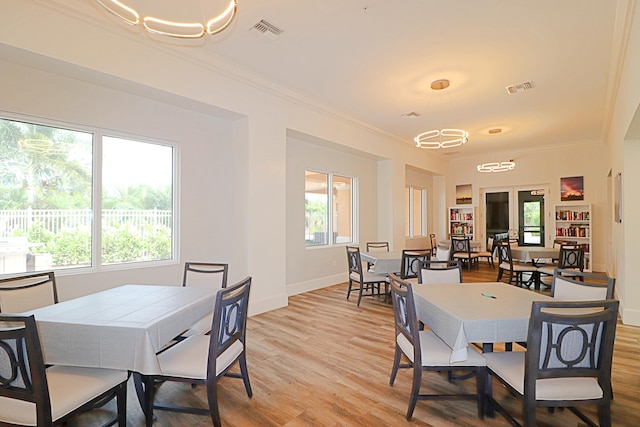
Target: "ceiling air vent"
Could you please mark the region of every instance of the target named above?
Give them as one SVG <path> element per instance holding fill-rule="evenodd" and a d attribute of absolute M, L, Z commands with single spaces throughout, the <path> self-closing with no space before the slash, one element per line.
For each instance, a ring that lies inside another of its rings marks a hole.
<path fill-rule="evenodd" d="M 268 38 L 275 41 L 283 31 L 277 27 L 270 23 L 264 20 L 261 20 L 253 26 L 250 30 L 256 31 Z"/>
<path fill-rule="evenodd" d="M 533 84 L 531 81 L 527 81 L 517 85 L 514 85 L 506 87 L 506 89 L 509 94 L 514 94 L 518 92 L 523 92 L 534 88 Z"/>

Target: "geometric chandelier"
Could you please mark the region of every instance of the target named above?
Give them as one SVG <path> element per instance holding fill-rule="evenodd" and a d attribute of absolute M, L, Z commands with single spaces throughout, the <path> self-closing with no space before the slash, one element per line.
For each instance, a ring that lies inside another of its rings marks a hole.
<path fill-rule="evenodd" d="M 434 129 L 422 133 L 416 136 L 413 140 L 418 148 L 434 149 L 458 147 L 467 143 L 469 135 L 466 131 L 459 129 Z M 439 79 L 432 82 L 430 86 L 433 91 L 440 91 L 450 87 L 450 81 L 447 79 Z"/>
<path fill-rule="evenodd" d="M 95 0 L 104 8 L 130 25 L 135 26 L 141 22 L 145 30 L 151 33 L 160 35 L 186 39 L 194 39 L 203 37 L 205 34 L 214 35 L 221 32 L 230 25 L 236 13 L 237 7 L 237 0 L 230 0 L 228 6 L 219 14 L 208 19 L 204 16 L 202 22 L 188 22 L 178 21 L 151 16 L 140 17 L 140 13 L 135 9 L 127 4 L 131 0 Z"/>
<path fill-rule="evenodd" d="M 515 167 L 515 162 L 512 160 L 508 161 L 500 162 L 493 162 L 477 165 L 477 172 L 484 172 L 488 173 L 495 172 L 501 172 L 513 170 Z"/>

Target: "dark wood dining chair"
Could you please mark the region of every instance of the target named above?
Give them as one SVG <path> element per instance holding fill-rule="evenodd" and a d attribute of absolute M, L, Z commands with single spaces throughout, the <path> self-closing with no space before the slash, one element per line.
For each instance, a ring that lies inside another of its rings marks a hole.
<path fill-rule="evenodd" d="M 513 260 L 510 243 L 508 240 L 502 240 L 497 243 L 496 248 L 499 263 L 497 281 L 501 281 L 505 272 L 507 273 L 507 283 L 511 284 L 515 283 L 518 287 L 524 285 L 523 277 L 524 273 L 528 273 L 532 275 L 537 274 L 537 267 L 532 264 L 521 263 Z"/>
<path fill-rule="evenodd" d="M 478 253 L 471 250 L 471 240 L 470 236 L 462 235 L 451 235 L 451 258 L 458 260 L 467 265 L 469 272 L 473 266 L 478 267 Z"/>
<path fill-rule="evenodd" d="M 375 242 L 367 242 L 366 245 L 366 251 L 369 252 L 389 252 L 389 242 L 383 241 L 379 241 Z M 373 266 L 374 268 L 374 263 L 367 262 L 367 270 L 372 270 Z"/>
<path fill-rule="evenodd" d="M 437 260 L 426 260 L 420 267 L 418 274 L 418 283 L 423 284 L 448 284 L 463 283 L 462 268 L 460 261 L 456 260 L 441 261 Z"/>
<path fill-rule="evenodd" d="M 380 295 L 381 291 L 380 287 L 384 285 L 385 289 L 385 296 L 388 285 L 387 277 L 383 275 L 377 274 L 367 271 L 363 271 L 362 265 L 362 261 L 359 247 L 355 246 L 347 246 L 346 248 L 349 272 L 348 282 L 347 299 L 350 297 L 350 293 L 354 290 L 358 290 L 358 298 L 357 305 L 359 306 L 363 296 L 375 296 L 376 294 Z"/>
<path fill-rule="evenodd" d="M 58 296 L 55 275 L 53 271 L 45 272 L 21 274 L 13 274 L 6 277 L 0 278 L 0 313 L 22 313 L 42 307 L 58 303 Z"/>
<path fill-rule="evenodd" d="M 536 408 L 540 406 L 550 408 L 560 407 L 568 408 L 584 422 L 591 426 L 597 426 L 578 408 L 589 405 L 596 406 L 600 426 L 611 426 L 611 367 L 619 303 L 616 299 L 584 302 L 568 301 L 540 302 L 535 300 L 532 305 L 527 342 L 527 351 L 523 352 L 500 352 L 484 353 L 490 380 L 494 377 L 523 402 L 524 427 L 536 427 Z M 488 402 L 514 426 L 521 425 L 493 396 L 487 395 Z"/>
<path fill-rule="evenodd" d="M 185 262 L 183 277 L 183 286 L 193 286 L 204 287 L 218 290 L 227 287 L 228 264 L 224 263 L 196 262 Z M 211 330 L 213 311 L 200 319 L 181 335 L 183 337 L 200 334 L 207 334 Z"/>
<path fill-rule="evenodd" d="M 211 327 L 212 334 L 206 335 L 193 335 L 160 353 L 157 358 L 163 375 L 147 375 L 133 374 L 146 421 L 147 427 L 153 427 L 153 410 L 163 410 L 209 416 L 215 427 L 222 426 L 218 406 L 217 381 L 224 376 L 242 379 L 249 399 L 253 395 L 249 378 L 246 359 L 246 324 L 251 283 L 251 277 L 247 277 L 234 285 L 219 290 L 214 305 L 214 315 Z M 167 403 L 155 402 L 156 388 L 167 382 L 176 382 L 205 384 L 209 408 L 202 408 L 179 406 L 175 402 Z M 235 365 L 239 366 L 239 373 L 230 371 Z"/>
<path fill-rule="evenodd" d="M 430 259 L 430 249 L 406 249 L 402 251 L 400 276 L 403 280 L 418 277 L 420 266 L 426 261 Z"/>
<path fill-rule="evenodd" d="M 485 386 L 486 374 L 485 361 L 482 355 L 472 348 L 468 348 L 468 357 L 465 361 L 453 363 L 449 362 L 451 348 L 432 331 L 419 329 L 412 287 L 410 283 L 402 280 L 394 274 L 390 274 L 391 297 L 394 309 L 395 331 L 395 353 L 389 384 L 393 386 L 399 369 L 413 369 L 411 392 L 406 417 L 407 421 L 411 419 L 418 400 L 469 399 L 477 401 L 478 416 L 482 419 L 484 415 L 483 395 Z M 450 372 L 454 370 L 465 370 L 476 374 L 476 393 L 427 394 L 421 393 L 423 372 L 433 371 L 440 372 Z"/>
<path fill-rule="evenodd" d="M 27 316 L 0 314 L 0 426 L 30 426 L 45 427 L 64 425 L 77 414 L 84 412 L 115 398 L 117 402 L 117 415 L 108 425 L 117 424 L 121 427 L 126 427 L 127 384 L 129 372 L 121 370 L 64 366 L 57 365 L 46 367 L 35 319 L 33 315 Z"/>

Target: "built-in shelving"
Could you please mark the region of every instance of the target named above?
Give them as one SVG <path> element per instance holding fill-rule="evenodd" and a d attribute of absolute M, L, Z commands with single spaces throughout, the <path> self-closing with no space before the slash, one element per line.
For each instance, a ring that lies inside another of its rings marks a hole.
<path fill-rule="evenodd" d="M 555 239 L 563 239 L 572 240 L 578 243 L 586 245 L 584 271 L 591 271 L 592 267 L 592 235 L 591 231 L 592 215 L 591 204 L 561 204 L 555 206 Z"/>

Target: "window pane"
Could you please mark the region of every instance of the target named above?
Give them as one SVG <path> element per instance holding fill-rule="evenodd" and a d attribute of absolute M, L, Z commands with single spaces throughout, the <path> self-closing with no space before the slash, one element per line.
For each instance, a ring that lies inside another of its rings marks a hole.
<path fill-rule="evenodd" d="M 106 264 L 171 259 L 173 235 L 172 231 L 173 221 L 172 185 L 173 179 L 173 147 L 112 137 L 103 137 L 102 245 L 102 264 Z"/>
<path fill-rule="evenodd" d="M 333 178 L 333 228 L 335 240 L 334 243 L 348 243 L 353 241 L 352 236 L 352 199 L 352 180 L 351 178 L 334 175 Z"/>
<path fill-rule="evenodd" d="M 89 133 L 4 119 L 0 119 L 0 244 L 3 250 L 0 256 L 0 274 L 39 270 L 56 269 L 91 265 L 92 197 L 92 163 L 93 135 Z"/>
<path fill-rule="evenodd" d="M 413 232 L 412 236 L 416 237 L 423 235 L 422 224 L 423 224 L 422 217 L 423 200 L 422 199 L 422 190 L 420 189 L 412 188 L 413 198 Z"/>
<path fill-rule="evenodd" d="M 305 241 L 307 246 L 327 245 L 329 242 L 327 234 L 328 234 L 328 176 L 327 174 L 310 171 L 305 171 Z"/>

